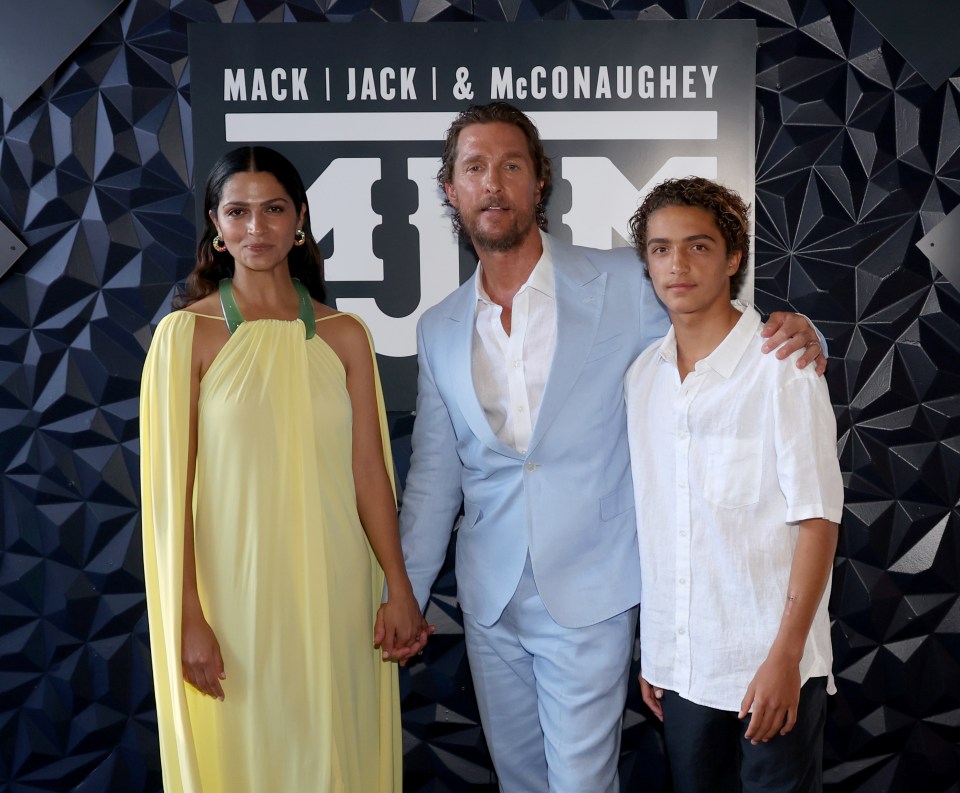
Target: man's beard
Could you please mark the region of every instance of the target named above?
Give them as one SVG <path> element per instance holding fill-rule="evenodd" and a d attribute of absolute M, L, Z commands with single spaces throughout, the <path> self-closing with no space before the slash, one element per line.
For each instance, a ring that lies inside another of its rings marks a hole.
<path fill-rule="evenodd" d="M 478 253 L 482 251 L 494 253 L 503 253 L 519 248 L 527 238 L 531 230 L 536 224 L 535 216 L 531 216 L 522 225 L 516 217 L 514 224 L 509 228 L 501 231 L 495 235 L 486 233 L 481 227 L 479 222 L 471 222 L 461 216 L 461 220 L 464 230 Z"/>

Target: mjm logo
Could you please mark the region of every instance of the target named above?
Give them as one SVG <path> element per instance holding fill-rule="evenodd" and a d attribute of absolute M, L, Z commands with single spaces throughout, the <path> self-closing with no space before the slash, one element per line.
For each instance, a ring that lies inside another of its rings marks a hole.
<path fill-rule="evenodd" d="M 406 159 L 406 179 L 414 184 L 417 192 L 416 211 L 409 215 L 409 224 L 417 228 L 419 272 L 406 276 L 419 282 L 419 303 L 404 316 L 394 316 L 372 297 L 337 297 L 337 309 L 359 314 L 370 328 L 378 354 L 400 358 L 416 355 L 416 324 L 422 314 L 459 286 L 459 248 L 434 178 L 440 166 L 439 158 L 410 157 Z M 377 157 L 342 157 L 333 160 L 308 189 L 314 233 L 318 241 L 335 230 L 335 250 L 324 264 L 327 282 L 383 282 L 385 263 L 374 251 L 374 232 L 384 221 L 371 204 L 371 188 L 382 179 L 382 160 Z M 572 243 L 599 248 L 610 248 L 617 237 L 629 240 L 628 220 L 645 193 L 663 179 L 691 175 L 717 178 L 717 157 L 671 156 L 637 186 L 608 157 L 561 156 L 554 158 L 555 179 L 569 182 L 573 202 L 560 221 L 572 230 Z M 435 141 L 439 152 L 443 133 L 453 117 L 450 113 L 327 113 L 229 114 L 225 117 L 228 141 L 288 142 L 377 141 L 393 143 L 416 140 Z M 563 141 L 636 140 L 639 129 L 646 139 L 688 140 L 716 139 L 716 114 L 708 111 L 659 111 L 577 112 L 531 113 L 549 152 L 560 149 Z M 380 240 L 381 251 L 393 247 Z"/>

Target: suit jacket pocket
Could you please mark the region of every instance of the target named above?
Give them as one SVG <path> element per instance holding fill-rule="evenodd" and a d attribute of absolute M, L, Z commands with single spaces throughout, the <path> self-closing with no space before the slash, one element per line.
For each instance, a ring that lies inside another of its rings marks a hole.
<path fill-rule="evenodd" d="M 482 512 L 477 505 L 464 501 L 464 513 L 458 525 L 458 531 L 469 531 L 474 528 L 482 516 Z"/>
<path fill-rule="evenodd" d="M 586 358 L 586 362 L 590 362 L 607 356 L 615 352 L 621 348 L 622 344 L 622 334 L 618 334 L 595 343 L 589 351 Z"/>
<path fill-rule="evenodd" d="M 632 483 L 628 480 L 626 484 L 619 487 L 615 491 L 600 499 L 600 509 L 601 519 L 605 520 L 609 520 L 621 514 L 634 507 L 634 493 Z"/>

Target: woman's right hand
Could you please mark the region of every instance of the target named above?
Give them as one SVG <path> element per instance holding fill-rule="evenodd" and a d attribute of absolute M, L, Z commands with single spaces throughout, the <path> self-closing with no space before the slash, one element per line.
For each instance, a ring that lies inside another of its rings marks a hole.
<path fill-rule="evenodd" d="M 181 636 L 181 661 L 184 680 L 201 693 L 223 701 L 224 693 L 220 681 L 225 679 L 224 666 L 218 642 L 212 629 L 201 612 L 185 609 L 183 614 Z"/>

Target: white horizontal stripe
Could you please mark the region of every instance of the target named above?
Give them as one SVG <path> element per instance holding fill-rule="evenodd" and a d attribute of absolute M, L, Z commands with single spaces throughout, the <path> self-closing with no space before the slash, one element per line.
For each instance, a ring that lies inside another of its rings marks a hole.
<path fill-rule="evenodd" d="M 351 141 L 382 142 L 441 140 L 455 115 L 447 112 L 373 112 L 365 113 L 225 113 L 226 141 L 231 142 L 324 142 Z M 666 139 L 717 140 L 717 111 L 548 111 L 529 114 L 536 124 L 543 140 L 657 140 Z"/>

